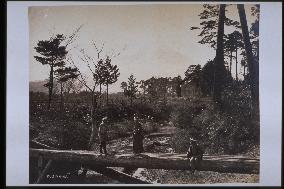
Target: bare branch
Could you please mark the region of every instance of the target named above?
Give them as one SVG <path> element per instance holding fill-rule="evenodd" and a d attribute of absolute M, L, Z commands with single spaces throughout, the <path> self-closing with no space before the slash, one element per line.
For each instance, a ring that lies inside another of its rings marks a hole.
<path fill-rule="evenodd" d="M 84 85 L 88 90 L 92 91 L 92 90 L 87 84 L 85 79 L 79 69 L 76 65 L 71 57 L 69 57 L 68 59 L 67 57 L 67 62 L 71 63 L 75 68 L 77 68 L 79 74 L 81 78 L 80 80 L 78 77 L 78 81 Z"/>
<path fill-rule="evenodd" d="M 89 61 L 89 62 L 93 63 L 94 67 L 95 66 L 96 60 L 93 59 L 93 58 L 86 54 L 84 54 L 85 56 Z"/>
<path fill-rule="evenodd" d="M 115 53 L 115 52 L 112 48 L 112 53 L 108 56 L 112 59 L 120 55 L 121 53 L 122 52 Z"/>
<path fill-rule="evenodd" d="M 69 51 L 74 50 L 72 49 L 77 49 L 78 47 L 78 43 L 77 45 L 69 49 Z"/>
<path fill-rule="evenodd" d="M 101 48 L 99 53 L 101 53 L 102 52 L 104 47 L 104 42 Z"/>
<path fill-rule="evenodd" d="M 97 47 L 95 42 L 93 40 L 92 43 L 94 45 L 97 52 L 99 51 Z"/>
<path fill-rule="evenodd" d="M 95 74 L 93 70 L 92 70 L 90 65 L 90 61 L 94 63 L 92 64 L 96 64 L 93 62 L 93 59 L 85 53 L 84 49 L 81 49 L 80 51 L 83 56 L 83 59 L 80 55 L 79 57 L 81 60 L 87 64 L 87 66 L 94 76 L 94 74 Z M 92 79 L 96 82 L 94 79 L 94 78 Z"/>
<path fill-rule="evenodd" d="M 121 52 L 125 51 L 127 46 L 126 45 L 121 49 L 122 50 L 117 53 L 115 53 L 115 52 L 112 48 L 112 53 L 108 56 L 112 59 L 121 55 Z"/>
<path fill-rule="evenodd" d="M 83 24 L 82 24 L 76 29 L 75 30 L 67 39 L 66 43 L 66 47 L 70 45 L 71 43 L 75 41 L 78 36 L 79 31 L 80 31 L 83 26 Z"/>
<path fill-rule="evenodd" d="M 78 56 L 82 61 L 86 63 L 89 70 L 90 70 L 92 74 L 92 78 L 95 84 L 94 83 L 94 87 L 95 87 L 99 85 L 98 80 L 97 82 L 93 76 L 95 73 L 92 68 L 91 69 L 90 63 L 93 63 L 94 66 L 96 61 L 93 58 L 89 56 L 85 53 L 84 49 L 80 49 L 80 50 L 77 48 L 76 48 L 80 54 Z"/>
<path fill-rule="evenodd" d="M 98 55 L 98 60 L 99 58 L 99 56 L 102 51 L 103 51 L 104 45 L 106 43 L 103 43 L 101 48 L 100 49 L 97 47 L 95 42 L 93 40 L 92 43 L 94 45 Z"/>
<path fill-rule="evenodd" d="M 119 52 L 112 57 L 113 58 L 114 58 L 120 55 L 122 53 Z"/>

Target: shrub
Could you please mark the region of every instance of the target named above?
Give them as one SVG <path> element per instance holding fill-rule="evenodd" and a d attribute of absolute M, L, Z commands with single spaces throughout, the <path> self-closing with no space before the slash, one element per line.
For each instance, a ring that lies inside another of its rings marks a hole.
<path fill-rule="evenodd" d="M 181 129 L 176 132 L 171 139 L 170 142 L 171 147 L 173 148 L 176 153 L 186 153 L 188 149 L 189 145 L 190 137 L 192 137 L 190 132 L 189 131 L 185 129 Z"/>
<path fill-rule="evenodd" d="M 87 146 L 88 140 L 90 133 L 90 112 L 89 107 L 84 104 L 65 104 L 63 111 L 60 108 L 60 104 L 53 103 L 51 110 L 46 110 L 46 104 L 42 103 L 30 103 L 30 139 L 36 139 L 36 140 L 51 146 L 63 149 L 85 149 Z"/>
<path fill-rule="evenodd" d="M 192 131 L 192 133 L 195 128 L 192 127 L 192 122 L 195 116 L 201 113 L 201 112 L 205 107 L 205 105 L 197 99 L 196 100 L 188 99 L 181 99 L 175 102 L 173 101 L 170 106 L 173 108 L 171 108 L 172 110 L 170 116 L 170 120 L 174 125 L 175 126 L 182 129 L 188 129 Z"/>
<path fill-rule="evenodd" d="M 91 130 L 89 125 L 87 124 L 69 119 L 63 118 L 65 119 L 59 119 L 55 121 L 51 120 L 46 120 L 44 127 L 40 132 L 37 137 L 36 140 L 45 144 L 62 149 L 68 149 L 81 150 L 86 149 L 90 135 Z"/>
<path fill-rule="evenodd" d="M 241 82 L 236 82 L 226 86 L 222 94 L 222 102 L 223 106 L 222 107 L 222 111 L 227 113 L 241 116 L 241 118 L 249 119 L 253 112 L 251 102 L 252 102 L 250 89 L 249 86 Z M 257 109 L 256 112 L 258 111 Z"/>
<path fill-rule="evenodd" d="M 160 125 L 158 123 L 150 121 L 146 121 L 146 122 L 142 124 L 143 128 L 145 132 L 146 133 L 157 132 Z"/>
<path fill-rule="evenodd" d="M 226 108 L 220 109 L 216 108 L 213 104 L 207 106 L 199 115 L 195 116 L 192 122 L 192 127 L 199 131 L 197 137 L 207 148 L 207 153 L 222 153 L 231 154 L 242 153 L 246 151 L 253 144 L 258 144 L 259 138 L 259 123 L 257 120 L 257 116 L 253 118 L 248 115 L 243 115 L 249 108 L 249 104 L 245 104 L 241 101 L 245 98 L 231 98 L 231 105 L 225 104 Z M 246 110 L 240 111 L 240 106 L 237 106 L 237 104 L 242 105 L 241 107 L 246 108 Z"/>
<path fill-rule="evenodd" d="M 188 129 L 190 128 L 193 117 L 192 112 L 192 108 L 186 105 L 182 105 L 175 108 L 171 114 L 170 120 L 174 125 L 175 126 L 179 128 L 186 129 L 186 128 Z"/>
<path fill-rule="evenodd" d="M 112 126 L 111 130 L 113 130 L 115 134 L 119 136 L 123 136 L 127 133 L 132 131 L 133 129 L 133 121 L 124 120 L 124 121 L 113 123 Z"/>
<path fill-rule="evenodd" d="M 205 147 L 205 153 L 220 153 L 233 154 L 246 152 L 253 145 L 259 145 L 259 116 L 257 113 L 251 114 L 250 103 L 248 103 L 249 99 L 248 93 L 245 88 L 241 88 L 234 89 L 242 91 L 238 95 L 236 91 L 230 91 L 234 88 L 227 88 L 223 95 L 227 97 L 223 102 L 223 106 L 221 109 L 214 104 L 209 102 L 205 104 L 196 100 L 188 101 L 183 103 L 175 102 L 174 109 L 171 115 L 171 120 L 175 126 L 184 130 L 176 134 L 173 138 L 172 145 L 175 151 L 180 152 L 186 150 L 187 143 L 190 137 L 197 139 L 201 145 Z"/>

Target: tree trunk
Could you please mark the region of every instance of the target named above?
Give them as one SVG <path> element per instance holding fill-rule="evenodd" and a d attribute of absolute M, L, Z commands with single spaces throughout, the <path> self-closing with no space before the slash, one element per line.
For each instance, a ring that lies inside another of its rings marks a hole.
<path fill-rule="evenodd" d="M 176 91 L 177 97 L 181 97 L 182 96 L 181 93 L 181 87 L 180 83 L 178 83 L 176 89 Z"/>
<path fill-rule="evenodd" d="M 230 69 L 230 73 L 232 76 L 232 58 L 233 54 L 232 56 L 233 51 L 230 51 L 231 55 L 230 53 L 230 67 L 229 71 Z"/>
<path fill-rule="evenodd" d="M 64 109 L 63 94 L 63 84 L 64 83 L 60 82 L 60 88 L 61 86 L 60 91 L 61 89 L 60 94 L 60 103 L 61 107 L 60 105 L 61 111 Z"/>
<path fill-rule="evenodd" d="M 247 23 L 246 15 L 245 11 L 244 6 L 243 4 L 238 4 L 237 6 L 241 24 L 243 37 L 245 48 L 247 59 L 250 82 L 250 85 L 254 107 L 258 109 L 259 97 L 259 68 L 256 61 L 255 61 L 253 56 L 251 43 L 249 37 L 249 33 Z"/>
<path fill-rule="evenodd" d="M 99 87 L 100 87 L 99 91 L 100 89 L 99 94 L 100 94 L 99 99 L 99 105 L 100 107 L 102 102 L 101 101 L 101 96 L 102 92 L 101 94 L 102 89 L 101 85 L 102 85 L 100 82 Z"/>
<path fill-rule="evenodd" d="M 220 103 L 221 101 L 221 93 L 223 89 L 224 79 L 225 78 L 224 73 L 226 73 L 226 69 L 224 63 L 224 49 L 223 40 L 224 30 L 225 10 L 225 4 L 221 4 L 220 7 L 219 16 L 218 29 L 217 42 L 216 57 L 214 63 L 214 82 L 213 97 L 215 101 L 215 102 Z"/>
<path fill-rule="evenodd" d="M 107 95 L 106 96 L 107 106 L 108 104 L 108 84 L 106 84 L 107 89 L 106 92 Z"/>
<path fill-rule="evenodd" d="M 238 66 L 237 56 L 238 48 L 236 48 L 236 63 L 235 61 L 236 65 L 236 81 L 238 81 L 238 71 L 237 64 Z"/>
<path fill-rule="evenodd" d="M 95 135 L 96 129 L 96 117 L 95 110 L 97 103 L 96 104 L 95 88 L 94 88 L 92 92 L 92 96 L 91 109 L 91 133 L 89 141 L 88 150 L 91 150 L 93 142 L 94 142 Z"/>
<path fill-rule="evenodd" d="M 132 106 L 133 101 L 133 97 L 131 95 L 130 100 L 130 105 Z"/>
<path fill-rule="evenodd" d="M 53 71 L 54 73 L 53 63 L 50 68 L 51 68 L 50 71 L 49 87 L 49 93 L 48 106 L 48 110 L 50 110 L 51 103 L 52 99 L 53 87 Z"/>

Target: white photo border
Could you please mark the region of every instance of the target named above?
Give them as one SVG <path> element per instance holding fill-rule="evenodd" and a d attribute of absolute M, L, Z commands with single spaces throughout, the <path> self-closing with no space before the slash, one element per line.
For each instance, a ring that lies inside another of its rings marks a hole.
<path fill-rule="evenodd" d="M 29 131 L 29 47 L 29 34 L 28 7 L 33 6 L 53 6 L 76 5 L 118 4 L 199 4 L 203 2 L 56 2 L 48 1 L 36 2 L 37 1 L 23 2 L 11 1 L 7 3 L 7 78 L 6 139 L 6 186 L 30 186 L 29 181 L 29 145 L 28 141 Z M 260 128 L 260 182 L 255 184 L 237 183 L 209 184 L 198 184 L 201 186 L 281 186 L 281 170 L 282 164 L 281 160 L 282 124 L 282 26 L 282 3 L 270 2 L 246 2 L 252 4 L 260 4 L 260 89 L 260 119 L 261 123 Z M 197 186 L 194 184 L 180 184 L 177 186 Z M 113 184 L 107 184 L 107 186 L 126 186 L 121 184 L 117 185 Z M 93 186 L 89 184 L 79 184 L 75 186 Z M 175 186 L 166 184 L 161 185 L 157 184 L 159 186 Z M 101 184 L 96 184 L 96 186 L 106 186 Z M 232 4 L 238 2 L 226 2 Z M 40 184 L 40 186 L 46 186 L 46 184 Z M 63 184 L 59 186 L 71 186 Z M 127 186 L 138 186 L 128 184 Z"/>

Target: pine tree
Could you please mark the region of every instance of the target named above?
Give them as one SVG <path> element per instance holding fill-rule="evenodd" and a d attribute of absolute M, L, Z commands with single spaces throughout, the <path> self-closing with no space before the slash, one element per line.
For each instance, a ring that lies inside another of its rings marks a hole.
<path fill-rule="evenodd" d="M 98 80 L 99 86 L 99 102 L 101 106 L 101 101 L 102 89 L 102 85 L 106 82 L 105 79 L 106 79 L 104 73 L 106 73 L 107 72 L 106 67 L 103 60 L 101 58 L 95 66 L 94 76 L 92 77 L 94 77 L 97 82 Z"/>
<path fill-rule="evenodd" d="M 117 81 L 120 74 L 119 71 L 119 67 L 118 69 L 117 65 L 112 65 L 111 63 L 111 59 L 108 57 L 107 57 L 104 64 L 103 79 L 103 83 L 106 87 L 107 88 L 106 92 L 107 96 L 107 103 L 108 105 L 108 101 L 109 85 L 110 85 L 116 82 Z"/>
<path fill-rule="evenodd" d="M 200 88 L 201 78 L 201 65 L 197 64 L 199 65 L 190 65 L 186 71 L 185 74 L 185 80 L 189 83 L 193 84 L 199 92 Z"/>
<path fill-rule="evenodd" d="M 122 90 L 123 88 L 124 95 L 130 98 L 130 104 L 132 107 L 133 102 L 133 98 L 136 98 L 136 94 L 138 91 L 138 86 L 136 82 L 136 77 L 135 79 L 132 73 L 128 79 L 128 82 L 122 82 L 121 85 Z"/>
<path fill-rule="evenodd" d="M 79 75 L 78 70 L 77 68 L 73 68 L 69 66 L 70 67 L 65 67 L 65 63 L 64 65 L 59 67 L 58 69 L 54 71 L 54 75 L 55 75 L 57 80 L 60 84 L 60 95 L 61 111 L 64 107 L 63 94 L 64 83 L 65 83 L 70 80 L 73 79 L 77 78 Z"/>
<path fill-rule="evenodd" d="M 224 34 L 224 30 L 225 12 L 225 5 L 223 4 L 220 5 L 219 15 L 218 28 L 217 43 L 216 56 L 214 60 L 214 85 L 213 96 L 214 100 L 218 103 L 221 103 L 221 93 L 223 89 L 226 75 L 226 69 L 224 63 L 224 37 L 223 39 Z"/>
<path fill-rule="evenodd" d="M 253 55 L 251 42 L 250 41 L 248 28 L 245 10 L 243 4 L 238 4 L 237 6 L 239 14 L 242 30 L 243 39 L 244 43 L 245 49 L 248 65 L 250 85 L 250 87 L 252 95 L 253 103 L 256 109 L 258 109 L 259 97 L 259 68 L 257 63 Z"/>
<path fill-rule="evenodd" d="M 44 86 L 48 88 L 49 93 L 48 104 L 48 109 L 50 109 L 50 105 L 51 103 L 54 85 L 54 71 L 55 71 L 57 67 L 61 67 L 65 64 L 64 59 L 65 59 L 68 52 L 66 49 L 66 46 L 62 45 L 61 43 L 65 40 L 65 36 L 61 34 L 58 34 L 54 37 L 52 37 L 48 40 L 44 40 L 38 41 L 37 46 L 33 49 L 42 56 L 34 56 L 35 59 L 39 62 L 44 65 L 48 65 L 50 68 L 49 77 L 49 81 Z"/>
<path fill-rule="evenodd" d="M 218 19 L 219 15 L 220 5 L 214 5 L 204 4 L 203 7 L 204 8 L 203 12 L 199 14 L 199 16 L 202 21 L 199 27 L 194 26 L 189 29 L 193 30 L 197 30 L 195 29 L 201 30 L 198 36 L 202 39 L 198 41 L 198 43 L 203 44 L 207 44 L 211 47 L 215 49 L 216 49 L 218 31 L 217 33 L 218 25 Z M 240 28 L 240 23 L 236 21 L 230 19 L 224 16 L 223 20 L 225 25 L 228 26 L 232 26 L 236 28 Z"/>
<path fill-rule="evenodd" d="M 137 97 L 136 96 L 136 94 L 138 90 L 137 87 L 138 89 L 138 85 L 136 83 L 136 77 L 135 79 L 132 73 L 128 79 L 128 83 L 127 87 L 128 95 L 130 98 L 130 103 L 132 106 L 133 102 L 133 98 Z"/>

